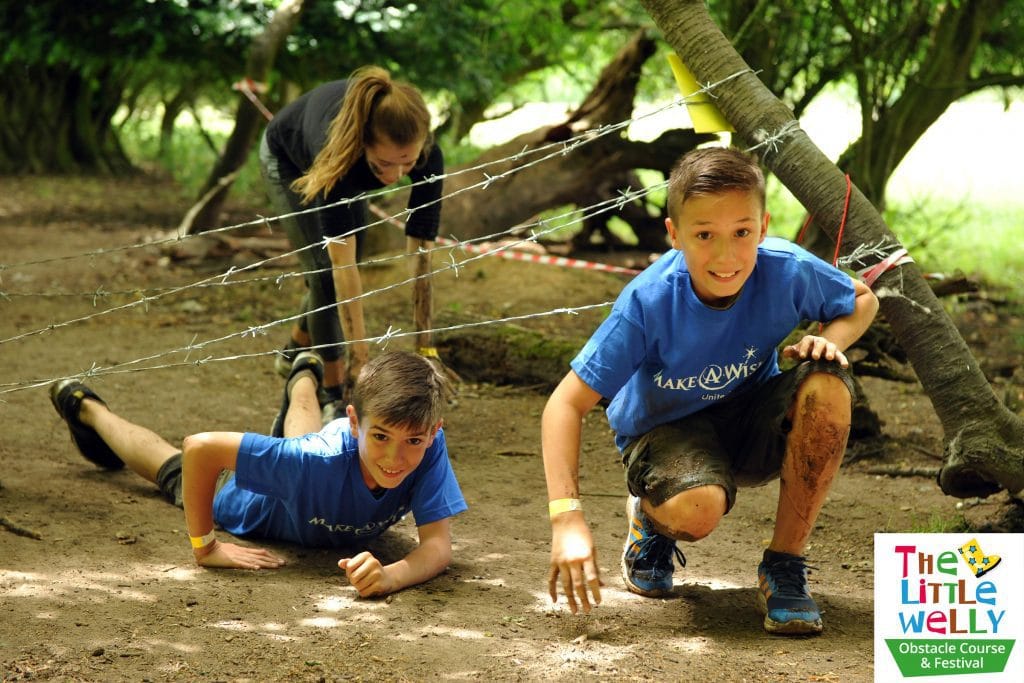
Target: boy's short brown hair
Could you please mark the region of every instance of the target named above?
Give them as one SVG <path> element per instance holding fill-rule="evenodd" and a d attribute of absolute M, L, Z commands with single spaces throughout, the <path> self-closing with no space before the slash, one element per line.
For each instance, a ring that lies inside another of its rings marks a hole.
<path fill-rule="evenodd" d="M 692 150 L 681 157 L 676 163 L 669 178 L 667 202 L 669 216 L 677 225 L 683 203 L 691 197 L 718 194 L 729 191 L 736 190 L 753 193 L 759 200 L 763 210 L 765 206 L 765 182 L 763 174 L 755 158 L 743 151 L 731 148 L 709 147 Z"/>
<path fill-rule="evenodd" d="M 380 355 L 371 360 L 362 368 L 353 391 L 352 402 L 360 421 L 371 416 L 391 426 L 412 429 L 432 428 L 441 418 L 442 409 L 450 391 L 448 382 L 425 357 L 405 351 L 392 351 Z"/>

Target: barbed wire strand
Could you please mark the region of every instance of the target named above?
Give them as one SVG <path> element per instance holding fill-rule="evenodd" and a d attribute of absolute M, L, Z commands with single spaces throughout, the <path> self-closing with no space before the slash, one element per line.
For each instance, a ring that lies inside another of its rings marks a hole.
<path fill-rule="evenodd" d="M 569 216 L 577 216 L 573 219 L 555 226 L 519 243 L 532 242 L 553 231 L 563 229 L 606 211 L 615 206 L 621 207 L 625 202 L 640 198 L 665 187 L 664 181 L 636 191 L 625 191 L 622 196 L 602 201 L 582 209 L 573 209 L 553 217 L 515 226 L 507 230 L 467 240 L 457 240 L 455 245 L 439 245 L 422 251 L 429 253 L 442 251 L 448 252 L 466 245 L 489 241 L 556 221 Z M 0 345 L 39 335 L 72 325 L 140 306 L 148 307 L 154 301 L 200 286 L 238 284 L 243 281 L 227 281 L 228 276 L 251 269 L 253 263 L 240 269 L 231 269 L 227 272 L 211 276 L 197 282 L 169 289 L 159 294 L 150 296 L 143 295 L 137 300 L 66 321 L 51 324 L 0 340 Z M 368 260 L 358 264 L 299 272 L 298 275 L 317 274 L 330 270 L 337 270 L 373 264 L 377 265 L 413 256 L 414 252 Z M 291 322 L 302 314 L 264 324 L 268 328 L 284 322 Z M 479 256 L 484 256 L 505 250 L 489 251 Z M 384 223 L 395 217 L 389 217 L 377 222 Z M 280 279 L 279 275 L 269 279 Z M 244 282 L 253 282 L 255 278 Z"/>
<path fill-rule="evenodd" d="M 203 365 L 211 363 L 232 361 L 263 356 L 276 352 L 259 352 L 216 357 L 210 356 L 194 360 L 188 360 L 158 365 L 126 368 L 127 363 L 107 368 L 98 367 L 94 364 L 89 370 L 73 375 L 33 380 L 23 383 L 0 383 L 0 396 L 20 390 L 47 386 L 62 379 L 77 378 L 85 379 L 102 376 Z M 573 307 L 561 307 L 544 311 L 503 318 L 464 323 L 431 329 L 429 333 L 443 333 L 496 324 L 506 323 L 563 314 L 578 314 L 583 311 L 609 307 L 614 304 L 613 300 L 596 304 L 590 304 Z M 421 334 L 422 331 L 404 332 L 390 328 L 385 334 L 353 341 L 345 341 L 341 345 L 361 343 L 376 344 L 385 344 L 394 338 L 402 338 Z M 331 345 L 318 345 L 305 348 L 315 349 L 324 348 Z"/>
<path fill-rule="evenodd" d="M 394 221 L 411 211 L 407 208 L 399 213 L 359 227 L 339 237 L 326 238 L 321 242 L 312 244 L 251 263 L 239 269 L 233 267 L 226 272 L 219 275 L 214 275 L 194 283 L 164 290 L 155 295 L 142 293 L 139 300 L 87 316 L 83 316 L 63 323 L 52 324 L 1 340 L 0 344 L 14 341 L 33 336 L 115 312 L 141 306 L 148 308 L 149 304 L 161 297 L 177 294 L 195 287 L 221 286 L 227 284 L 227 278 L 233 274 L 264 267 L 269 263 L 295 255 L 306 249 L 315 248 L 325 248 L 329 242 L 342 242 L 349 237 L 359 232 L 381 224 Z M 549 149 L 561 148 L 557 154 L 551 154 L 524 165 L 516 167 L 496 176 L 486 176 L 484 180 L 446 195 L 419 208 L 423 208 L 451 197 L 477 188 L 486 189 L 491 183 L 558 155 L 564 155 L 581 144 L 586 144 L 602 136 L 623 128 L 638 120 L 684 104 L 688 100 L 703 92 L 707 92 L 751 70 L 746 69 L 737 72 L 715 83 L 710 83 L 688 97 L 676 100 L 651 112 L 614 124 L 609 124 L 594 131 L 588 131 L 572 140 L 545 145 L 528 151 L 530 154 Z M 362 199 L 368 195 L 364 193 L 356 197 L 333 204 L 327 207 L 315 207 L 302 211 L 268 218 L 262 216 L 257 220 L 206 232 L 201 234 L 209 234 L 262 223 L 297 215 L 322 210 Z M 440 177 L 452 177 L 459 174 L 487 167 L 492 164 L 512 160 L 516 160 L 529 150 L 524 149 L 520 153 Z M 152 246 L 161 242 L 157 241 L 106 250 L 95 250 L 77 256 L 91 256 L 145 246 Z M 95 307 L 97 299 L 105 297 L 106 292 L 100 288 L 83 296 L 91 296 Z M 35 265 L 71 257 L 55 257 L 55 259 L 44 259 L 21 263 Z M 497 233 L 489 238 L 494 240 L 497 236 L 515 231 L 518 227 L 501 233 Z M 183 240 L 183 235 L 163 241 L 167 243 Z M 402 254 L 391 258 L 398 259 L 407 258 L 414 254 Z M 0 274 L 12 265 L 0 264 Z M 0 290 L 0 297 L 9 298 L 4 292 Z M 238 282 L 250 282 L 259 280 L 257 278 Z M 342 266 L 331 270 L 336 270 L 354 266 Z M 420 182 L 432 182 L 434 177 Z M 388 191 L 398 191 L 403 188 L 396 188 Z"/>
<path fill-rule="evenodd" d="M 262 325 L 251 327 L 246 330 L 196 344 L 195 339 L 187 346 L 137 359 L 108 368 L 97 367 L 95 363 L 90 369 L 75 376 L 86 377 L 169 367 L 178 367 L 186 365 L 194 365 L 221 360 L 231 360 L 257 356 L 278 354 L 277 350 L 215 358 L 209 357 L 193 361 L 187 360 L 193 351 L 202 349 L 209 345 L 237 337 L 256 336 L 266 333 L 266 329 L 275 325 L 295 320 L 303 316 L 297 315 Z M 592 205 L 581 211 L 577 209 L 567 213 L 572 214 L 583 213 L 572 221 L 543 230 L 539 233 L 532 229 L 530 236 L 516 242 L 505 244 L 457 263 L 453 256 L 448 264 L 436 270 L 366 293 L 361 296 L 327 306 L 316 310 L 321 310 L 385 292 L 412 282 L 421 277 L 428 277 L 449 270 L 454 270 L 458 276 L 458 269 L 468 263 L 527 242 L 535 242 L 540 237 L 554 230 L 563 229 L 592 215 L 608 210 L 613 206 L 621 206 L 626 202 L 642 197 L 663 187 L 666 183 L 662 183 L 639 191 L 624 190 L 621 197 Z M 557 308 L 546 312 L 460 325 L 426 331 L 407 332 L 394 331 L 390 325 L 385 335 L 362 340 L 346 341 L 339 345 L 359 343 L 385 343 L 390 339 L 429 332 L 442 332 L 490 324 L 497 324 L 510 321 L 576 311 L 610 305 L 611 301 L 603 304 L 594 304 L 573 309 Z M 176 293 L 193 286 L 204 286 L 234 284 L 239 284 L 270 279 L 276 279 L 279 283 L 283 275 L 278 275 L 271 278 L 254 278 L 250 280 L 226 282 L 228 277 L 290 254 L 284 254 L 250 264 L 239 269 L 233 267 L 223 274 L 210 277 L 193 284 L 165 289 L 165 294 Z M 590 131 L 579 139 L 545 146 L 547 148 L 561 147 L 558 156 L 567 154 L 577 147 L 596 138 L 623 127 L 643 117 L 633 119 L 603 127 L 595 133 Z M 521 170 L 551 158 L 557 154 L 549 154 L 542 158 L 521 166 L 516 167 L 496 176 L 485 175 L 485 180 L 447 195 L 452 196 L 477 188 L 486 189 L 494 182 Z M 474 238 L 474 240 L 456 240 L 455 244 L 435 247 L 429 251 L 448 251 L 453 254 L 460 246 L 480 240 L 522 231 L 530 226 L 515 226 L 485 238 Z M 186 352 L 186 361 L 158 366 L 125 367 L 157 359 L 178 352 Z M 775 152 L 781 142 L 791 131 L 791 122 L 776 134 L 768 136 L 760 143 L 750 148 L 752 150 L 762 146 L 768 146 Z M 325 239 L 322 243 L 313 246 L 326 246 L 329 242 L 342 240 L 360 231 L 381 223 L 390 222 L 411 211 L 407 209 L 393 216 L 362 226 L 339 237 Z M 43 381 L 20 382 L 1 384 L 0 395 L 23 389 L 37 387 L 57 380 L 52 379 Z M 750 70 L 743 70 L 715 84 L 710 84 L 702 90 L 709 90 Z M 100 250 L 86 253 L 79 256 L 94 256 L 100 253 L 111 253 L 115 251 L 122 251 L 126 248 Z M 146 305 L 156 297 L 144 296 L 140 301 L 133 302 L 127 306 Z M 644 115 L 648 116 L 674 106 L 678 106 L 679 100 L 654 112 Z M 524 147 L 524 151 L 506 158 L 506 160 L 517 160 L 527 151 Z M 465 169 L 455 174 L 467 172 L 484 167 L 495 162 L 488 162 L 472 169 Z M 536 221 L 535 225 L 540 226 L 549 223 L 554 219 Z M 390 260 L 409 257 L 410 253 L 381 260 Z M 101 289 L 89 295 L 100 296 L 106 293 Z M 315 207 L 317 208 L 296 213 L 306 213 L 313 210 L 322 210 L 330 207 Z M 285 214 L 274 218 L 277 220 L 295 214 Z M 55 325 L 50 325 L 42 330 L 54 330 Z M 262 217 L 257 222 L 269 222 L 268 218 Z M 0 275 L 7 266 L 0 264 Z M 358 201 L 364 197 L 360 196 L 348 201 Z M 149 242 L 141 246 L 152 246 L 154 242 Z M 240 226 L 228 226 L 224 229 L 232 229 Z M 599 209 L 588 215 L 588 210 Z M 252 225 L 254 221 L 239 225 Z M 122 310 L 123 306 L 110 310 Z M 179 241 L 171 238 L 168 242 Z M 300 249 L 289 253 L 299 253 Z M 44 261 L 28 262 L 34 264 Z M 432 178 L 423 182 L 432 182 Z"/>
<path fill-rule="evenodd" d="M 563 229 L 564 225 L 558 224 L 541 231 L 531 230 L 529 235 L 518 240 L 497 245 L 494 249 L 467 257 L 457 263 L 454 258 L 437 269 L 343 300 L 314 309 L 211 339 L 198 342 L 193 339 L 188 345 L 160 352 L 120 363 L 110 368 L 105 368 L 94 365 L 88 370 L 72 377 L 90 377 L 106 374 L 113 369 L 142 364 L 174 354 L 183 353 L 187 356 L 195 351 L 230 340 L 250 336 L 254 338 L 265 335 L 268 329 L 278 325 L 293 322 L 309 314 L 335 308 L 359 300 L 372 297 L 406 285 L 418 279 L 429 277 L 452 270 L 457 274 L 459 269 L 468 264 L 526 243 L 532 242 L 553 231 Z M 581 221 L 620 205 L 625 197 L 608 199 L 593 206 L 600 207 L 575 219 Z M 0 394 L 40 386 L 38 381 L 0 383 L 0 387 L 6 387 Z M 459 249 L 461 241 L 451 245 L 446 245 L 443 249 L 452 253 Z M 278 351 L 272 350 L 251 355 L 277 355 Z M 334 345 L 343 347 L 357 342 L 347 340 Z M 645 191 L 655 191 L 666 183 L 658 183 Z M 639 191 L 629 195 L 634 196 L 640 195 Z M 206 357 L 204 363 L 212 357 Z M 542 224 L 548 221 L 538 221 Z"/>

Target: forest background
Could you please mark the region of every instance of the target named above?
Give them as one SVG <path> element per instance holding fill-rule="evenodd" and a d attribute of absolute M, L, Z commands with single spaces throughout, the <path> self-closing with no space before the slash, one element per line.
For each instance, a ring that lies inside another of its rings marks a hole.
<path fill-rule="evenodd" d="M 113 173 L 160 170 L 169 174 L 186 198 L 204 193 L 225 174 L 224 163 L 241 165 L 235 190 L 251 201 L 264 199 L 252 149 L 262 118 L 237 88 L 244 78 L 256 78 L 266 90 L 256 94 L 270 113 L 315 84 L 344 76 L 365 63 L 376 62 L 423 88 L 436 114 L 438 138 L 453 168 L 473 160 L 483 151 L 525 129 L 559 124 L 557 108 L 578 107 L 612 58 L 638 31 L 654 36 L 658 32 L 640 4 L 579 0 L 439 0 L 421 4 L 383 0 L 248 2 L 118 0 L 80 12 L 64 12 L 58 0 L 23 5 L 8 2 L 0 32 L 0 98 L 5 104 L 0 143 L 0 173 Z M 1024 8 L 1022 0 L 774 3 L 761 0 L 726 0 L 708 3 L 708 10 L 758 76 L 880 209 L 926 270 L 981 272 L 998 285 L 1022 288 L 1016 264 L 1024 262 L 1024 249 L 1012 235 L 1021 206 L 1011 165 L 1020 154 L 1020 87 L 1024 79 L 1020 45 Z M 666 129 L 686 127 L 679 110 L 648 114 L 679 95 L 665 61 L 669 48 L 660 42 L 638 76 L 630 138 L 653 140 Z M 774 230 L 795 237 L 804 213 L 779 183 L 773 183 Z M 660 159 L 627 179 L 653 185 L 663 172 Z M 624 243 L 638 242 L 629 225 L 612 217 L 610 223 Z M 656 214 L 662 197 L 656 193 L 646 200 L 647 214 Z M 565 206 L 550 206 L 550 215 L 563 215 Z M 202 229 L 223 223 L 215 214 Z"/>
<path fill-rule="evenodd" d="M 280 383 L 269 362 L 302 287 L 279 231 L 264 231 L 261 218 L 270 214 L 252 150 L 266 117 L 237 89 L 247 75 L 267 87 L 256 97 L 272 113 L 305 89 L 374 61 L 424 89 L 452 172 L 575 136 L 596 136 L 612 123 L 623 166 L 610 169 L 566 149 L 566 174 L 536 170 L 549 185 L 530 186 L 548 204 L 513 220 L 521 195 L 502 185 L 476 187 L 446 202 L 444 233 L 468 241 L 484 216 L 500 216 L 500 241 L 636 270 L 664 248 L 661 182 L 671 160 L 697 143 L 727 143 L 729 135 L 695 137 L 665 57 L 670 49 L 641 3 L 594 0 L 335 1 L 115 0 L 72 13 L 57 0 L 3 4 L 0 32 L 0 408 L 7 428 L 0 442 L 0 678 L 78 680 L 212 678 L 219 680 L 489 678 L 586 678 L 862 681 L 871 680 L 871 568 L 864 548 L 875 531 L 1019 531 L 1019 500 L 1007 494 L 960 499 L 942 494 L 934 479 L 948 438 L 881 315 L 872 342 L 889 352 L 873 377 L 858 350 L 858 374 L 880 420 L 872 437 L 856 441 L 815 535 L 813 588 L 826 608 L 827 637 L 793 644 L 764 637 L 752 612 L 752 572 L 772 509 L 772 488 L 748 491 L 713 543 L 694 546 L 671 601 L 642 602 L 622 589 L 616 566 L 624 528 L 619 466 L 609 451 L 605 417 L 588 418 L 583 482 L 588 516 L 601 548 L 607 600 L 594 619 L 572 619 L 543 595 L 548 545 L 537 429 L 546 393 L 629 276 L 443 252 L 459 268 L 435 276 L 437 326 L 459 328 L 437 335 L 443 358 L 467 380 L 447 415 L 454 465 L 472 509 L 456 522 L 457 559 L 443 577 L 388 601 L 356 601 L 333 567 L 336 553 L 281 547 L 292 567 L 273 576 L 197 571 L 181 546 L 180 514 L 130 477 L 97 472 L 74 452 L 44 393 L 50 378 L 84 374 L 120 409 L 173 440 L 213 425 L 264 431 L 277 407 Z M 998 399 L 1018 417 L 1024 414 L 1023 244 L 1018 240 L 1024 209 L 1017 165 L 1021 157 L 1024 0 L 774 2 L 707 2 L 709 12 L 759 78 L 791 110 L 805 131 L 871 201 L 932 283 L 957 283 L 941 302 L 972 349 Z M 772 233 L 794 239 L 805 222 L 805 208 L 770 174 Z M 367 305 L 371 330 L 409 329 L 407 293 L 389 288 Z M 385 245 L 364 274 L 369 285 L 387 289 L 407 274 Z M 381 552 L 401 552 L 415 533 L 404 527 L 385 539 Z M 807 244 L 830 258 L 833 242 L 812 228 Z M 198 222 L 212 190 L 226 189 L 220 207 Z M 193 343 L 230 334 L 212 353 Z M 550 314 L 561 307 L 580 308 L 578 315 Z"/>

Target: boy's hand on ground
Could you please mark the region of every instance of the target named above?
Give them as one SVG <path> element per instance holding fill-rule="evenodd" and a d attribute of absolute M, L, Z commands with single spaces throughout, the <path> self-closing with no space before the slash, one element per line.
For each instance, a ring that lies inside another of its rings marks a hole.
<path fill-rule="evenodd" d="M 843 369 L 849 367 L 849 361 L 845 355 L 835 344 L 824 337 L 813 335 L 806 335 L 797 343 L 787 346 L 783 350 L 783 357 L 804 360 L 810 358 L 816 360 L 821 359 L 838 362 Z"/>
<path fill-rule="evenodd" d="M 287 562 L 264 548 L 249 547 L 214 540 L 212 544 L 203 548 L 193 550 L 198 564 L 205 567 L 218 568 L 234 568 L 247 569 L 278 568 Z"/>
<path fill-rule="evenodd" d="M 345 570 L 347 578 L 362 598 L 378 595 L 383 595 L 393 592 L 394 588 L 384 568 L 378 559 L 368 552 L 362 552 L 351 558 L 344 558 L 338 561 L 339 568 Z"/>
<path fill-rule="evenodd" d="M 591 603 L 588 597 L 588 590 L 592 593 L 594 606 L 599 605 L 601 601 L 600 588 L 602 584 L 591 533 L 581 511 L 569 511 L 556 516 L 552 521 L 552 540 L 551 567 L 549 573 L 549 594 L 553 603 L 558 601 L 558 582 L 560 577 L 571 613 L 576 614 L 578 609 L 577 598 L 585 614 L 591 612 Z"/>

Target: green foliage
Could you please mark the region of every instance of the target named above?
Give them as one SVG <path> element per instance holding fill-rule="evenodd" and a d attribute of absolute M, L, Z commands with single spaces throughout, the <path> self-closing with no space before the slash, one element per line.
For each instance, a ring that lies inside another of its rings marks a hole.
<path fill-rule="evenodd" d="M 131 110 L 141 103 L 167 101 L 184 88 L 196 90 L 206 87 L 215 92 L 230 92 L 226 87 L 241 69 L 241 61 L 253 31 L 261 28 L 273 3 L 230 0 L 117 0 L 72 7 L 58 0 L 40 0 L 29 3 L 12 3 L 0 28 L 0 101 L 5 102 L 5 128 L 0 134 L 0 171 L 121 171 L 129 168 L 112 118 L 123 104 Z"/>
<path fill-rule="evenodd" d="M 185 106 L 213 106 L 229 118 L 240 98 L 230 87 L 243 73 L 245 55 L 253 37 L 261 32 L 281 0 L 111 0 L 72 10 L 61 0 L 9 3 L 0 29 L 0 101 L 4 101 L 7 137 L 0 130 L 0 169 L 28 125 L 57 130 L 70 113 L 44 101 L 48 92 L 81 88 L 96 94 L 73 103 L 88 112 L 99 138 L 106 135 L 118 110 L 120 142 L 137 164 L 160 163 L 188 188 L 199 188 L 215 157 L 185 116 L 179 116 L 170 148 L 158 159 L 158 124 L 165 105 L 180 94 Z M 343 76 L 365 63 L 378 63 L 421 88 L 447 119 L 451 137 L 444 150 L 452 166 L 470 160 L 480 151 L 468 144 L 453 144 L 496 103 L 514 107 L 529 101 L 579 102 L 603 67 L 632 32 L 653 25 L 638 4 L 608 0 L 439 0 L 417 3 L 388 0 L 307 1 L 302 19 L 278 56 L 271 85 L 305 88 Z M 879 116 L 928 70 L 925 39 L 935 34 L 941 17 L 968 4 L 921 0 L 894 3 L 883 0 L 799 0 L 785 4 L 751 0 L 713 0 L 709 4 L 715 18 L 768 87 L 800 114 L 826 86 L 861 75 L 861 99 L 870 96 L 865 110 Z M 889 223 L 928 269 L 963 269 L 1024 290 L 1013 264 L 1024 262 L 1008 212 L 982 206 L 954 207 L 935 197 L 925 208 L 899 200 L 889 207 Z M 1024 75 L 1024 1 L 987 2 L 992 10 L 969 74 L 975 82 L 1011 87 Z M 677 95 L 662 49 L 645 64 L 639 97 L 653 102 Z M 793 238 L 803 221 L 803 209 L 769 185 L 773 233 Z M 240 192 L 263 194 L 253 160 L 239 180 Z M 265 99 L 273 111 L 284 101 L 283 87 L 276 87 Z M 30 82 L 60 74 L 33 93 Z M 226 134 L 210 131 L 219 146 Z"/>
<path fill-rule="evenodd" d="M 790 107 L 798 117 L 824 86 L 848 71 L 850 67 L 849 40 L 831 3 L 823 0 L 804 0 L 796 2 L 774 3 L 755 0 L 717 0 L 708 4 L 716 21 L 747 63 L 758 72 L 759 77 L 771 91 Z"/>
<path fill-rule="evenodd" d="M 968 520 L 964 517 L 962 513 L 958 513 L 951 517 L 938 513 L 931 513 L 927 519 L 915 518 L 909 531 L 911 533 L 961 533 L 970 532 L 974 530 Z"/>
<path fill-rule="evenodd" d="M 1021 205 L 1015 206 L 1009 201 L 1001 206 L 964 202 L 957 203 L 937 197 L 931 197 L 926 200 L 892 200 L 886 211 L 886 222 L 893 226 L 922 269 L 948 274 L 957 270 L 996 286 L 1008 288 L 1018 293 L 1017 299 L 1024 295 L 1024 278 L 1019 265 L 1024 262 L 1024 246 L 1019 239 Z"/>
<path fill-rule="evenodd" d="M 183 69 L 214 65 L 224 68 L 231 62 L 232 47 L 244 46 L 265 21 L 270 8 L 267 3 L 226 0 L 186 1 L 110 0 L 73 11 L 62 0 L 37 0 L 30 3 L 20 3 L 9 19 L 0 25 L 0 45 L 4 46 L 0 59 L 0 67 L 22 64 L 64 65 L 78 70 L 100 72 L 117 63 L 129 69 L 150 60 L 157 60 L 174 64 Z"/>
<path fill-rule="evenodd" d="M 492 0 L 436 0 L 426 4 L 408 18 L 407 33 L 385 36 L 385 50 L 402 68 L 408 79 L 443 97 L 449 106 L 448 116 L 460 138 L 493 102 L 508 102 L 515 106 L 525 101 L 578 101 L 587 93 L 600 70 L 621 45 L 629 31 L 635 30 L 643 14 L 624 17 L 619 3 L 607 1 L 560 0 L 520 0 L 516 2 L 496 2 Z M 606 28 L 609 19 L 622 17 L 614 29 Z"/>
<path fill-rule="evenodd" d="M 145 168 L 155 168 L 169 175 L 181 189 L 184 197 L 195 198 L 208 177 L 211 168 L 217 159 L 217 155 L 202 137 L 196 124 L 190 117 L 181 117 L 169 149 L 160 152 L 158 123 L 152 118 L 139 118 L 130 120 L 122 129 L 124 146 L 129 155 Z M 246 163 L 240 170 L 233 186 L 233 196 L 243 197 L 247 206 L 266 204 L 269 211 L 269 204 L 256 155 L 252 154 Z M 221 148 L 226 141 L 229 131 L 222 128 L 210 132 L 211 137 Z"/>
<path fill-rule="evenodd" d="M 308 2 L 301 20 L 278 56 L 266 101 L 273 111 L 286 100 L 285 85 L 304 91 L 326 80 L 344 77 L 363 64 L 378 63 L 424 90 L 431 100 L 440 104 L 457 141 L 492 102 L 526 80 L 508 100 L 579 98 L 627 32 L 647 18 L 637 7 L 622 8 L 612 0 L 435 0 L 425 3 L 396 3 L 391 0 L 347 0 L 343 2 Z M 244 58 L 252 40 L 268 22 L 280 0 L 117 0 L 90 4 L 89 11 L 71 12 L 59 0 L 41 0 L 20 5 L 0 27 L 0 74 L 27 66 L 82 75 L 105 90 L 99 125 L 122 104 L 129 118 L 155 115 L 160 105 L 180 96 L 185 105 L 211 103 L 226 109 L 239 101 L 229 86 L 243 75 Z M 63 118 L 57 110 L 49 118 Z"/>
<path fill-rule="evenodd" d="M 448 147 L 461 141 L 472 125 L 483 118 L 488 107 L 498 101 L 516 106 L 526 101 L 578 101 L 588 90 L 599 72 L 630 32 L 651 22 L 638 7 L 609 0 L 436 0 L 425 3 L 396 3 L 385 0 L 364 0 L 357 2 L 310 4 L 276 65 L 280 83 L 291 82 L 302 92 L 324 81 L 343 78 L 358 67 L 372 62 L 390 70 L 395 76 L 416 84 L 439 109 Z"/>
<path fill-rule="evenodd" d="M 950 199 L 954 195 L 937 190 L 930 196 L 898 197 L 891 199 L 884 213 L 885 220 L 909 251 L 922 271 L 950 275 L 957 271 L 996 287 L 1009 289 L 1014 300 L 1024 300 L 1024 279 L 1019 265 L 1024 262 L 1024 244 L 1019 239 L 1019 219 L 1022 207 L 1010 199 L 998 205 Z M 795 239 L 806 217 L 803 207 L 772 175 L 767 180 L 767 203 L 771 214 L 770 233 L 791 240 Z"/>
<path fill-rule="evenodd" d="M 806 218 L 806 212 L 802 206 L 778 180 L 775 176 L 769 174 L 766 178 L 766 207 L 770 214 L 769 229 L 769 234 L 791 240 L 795 240 Z"/>

